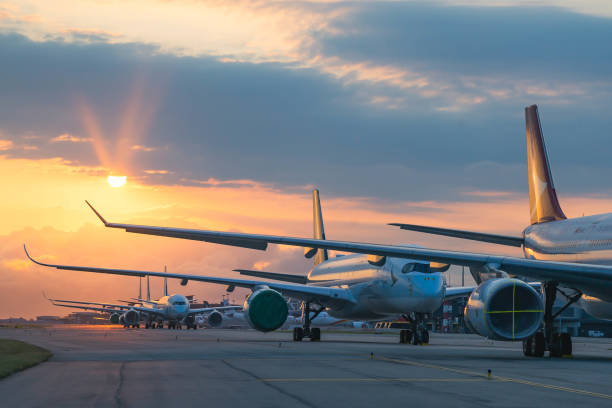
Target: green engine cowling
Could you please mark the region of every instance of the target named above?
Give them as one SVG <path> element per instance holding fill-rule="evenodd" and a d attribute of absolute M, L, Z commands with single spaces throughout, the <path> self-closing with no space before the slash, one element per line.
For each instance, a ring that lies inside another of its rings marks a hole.
<path fill-rule="evenodd" d="M 263 286 L 252 293 L 245 301 L 243 308 L 245 319 L 252 328 L 263 332 L 267 332 L 275 330 L 281 327 L 286 321 L 288 314 L 288 306 L 286 301 L 280 293 L 265 286 Z"/>

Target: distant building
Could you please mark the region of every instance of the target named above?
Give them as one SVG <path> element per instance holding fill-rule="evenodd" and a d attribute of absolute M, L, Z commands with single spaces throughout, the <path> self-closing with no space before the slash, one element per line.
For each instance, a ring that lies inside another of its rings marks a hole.
<path fill-rule="evenodd" d="M 46 323 L 60 323 L 62 322 L 62 318 L 59 316 L 50 316 L 45 315 L 41 316 L 37 316 L 36 319 L 37 322 Z"/>

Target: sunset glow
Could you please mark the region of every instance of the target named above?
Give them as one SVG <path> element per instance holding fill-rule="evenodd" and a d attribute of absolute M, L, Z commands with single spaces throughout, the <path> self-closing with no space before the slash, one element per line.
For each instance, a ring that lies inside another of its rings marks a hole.
<path fill-rule="evenodd" d="M 111 187 L 118 188 L 124 186 L 126 182 L 127 178 L 126 176 L 115 176 L 109 175 L 107 178 L 108 183 Z"/>

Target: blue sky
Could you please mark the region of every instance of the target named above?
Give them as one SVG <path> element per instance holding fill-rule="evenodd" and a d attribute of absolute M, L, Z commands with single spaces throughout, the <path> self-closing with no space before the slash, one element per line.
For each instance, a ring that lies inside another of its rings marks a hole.
<path fill-rule="evenodd" d="M 197 36 L 177 46 L 171 39 L 145 33 L 138 37 L 129 32 L 137 17 L 128 15 L 125 32 L 83 16 L 76 29 L 56 14 L 27 19 L 16 5 L 4 22 L 0 41 L 4 62 L 0 68 L 0 82 L 3 92 L 0 120 L 1 138 L 15 142 L 9 156 L 34 158 L 61 157 L 80 165 L 99 165 L 99 158 L 88 142 L 48 142 L 65 133 L 77 140 L 91 139 L 79 113 L 83 104 L 98 118 L 106 144 L 114 147 L 129 100 L 137 91 L 140 102 L 136 115 L 147 120 L 137 128 L 140 149 L 129 155 L 136 174 L 147 182 L 187 184 L 211 178 L 221 180 L 250 179 L 288 190 L 314 184 L 334 195 L 386 197 L 392 199 L 470 200 L 465 191 L 492 191 L 525 192 L 523 107 L 531 103 L 539 104 L 558 189 L 571 194 L 590 194 L 611 191 L 607 183 L 612 78 L 612 22 L 606 12 L 589 14 L 551 4 L 487 7 L 450 2 L 302 3 L 244 3 L 239 4 L 264 22 L 281 20 L 258 44 L 211 42 L 207 51 L 199 48 Z M 291 38 L 271 52 L 265 38 Z M 302 14 L 306 23 L 294 31 L 281 25 L 298 22 Z M 54 19 L 66 25 L 61 29 L 46 27 Z M 232 31 L 230 18 L 221 31 Z M 34 1 L 28 11 L 37 12 Z M 188 12 L 193 2 L 183 3 Z M 210 35 L 205 26 L 200 34 Z"/>

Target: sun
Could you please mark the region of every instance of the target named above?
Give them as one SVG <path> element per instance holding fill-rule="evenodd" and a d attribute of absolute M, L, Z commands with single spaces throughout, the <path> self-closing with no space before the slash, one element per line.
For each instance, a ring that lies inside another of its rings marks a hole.
<path fill-rule="evenodd" d="M 115 176 L 109 175 L 107 178 L 108 184 L 112 187 L 117 188 L 121 187 L 126 184 L 127 177 L 125 176 Z"/>

